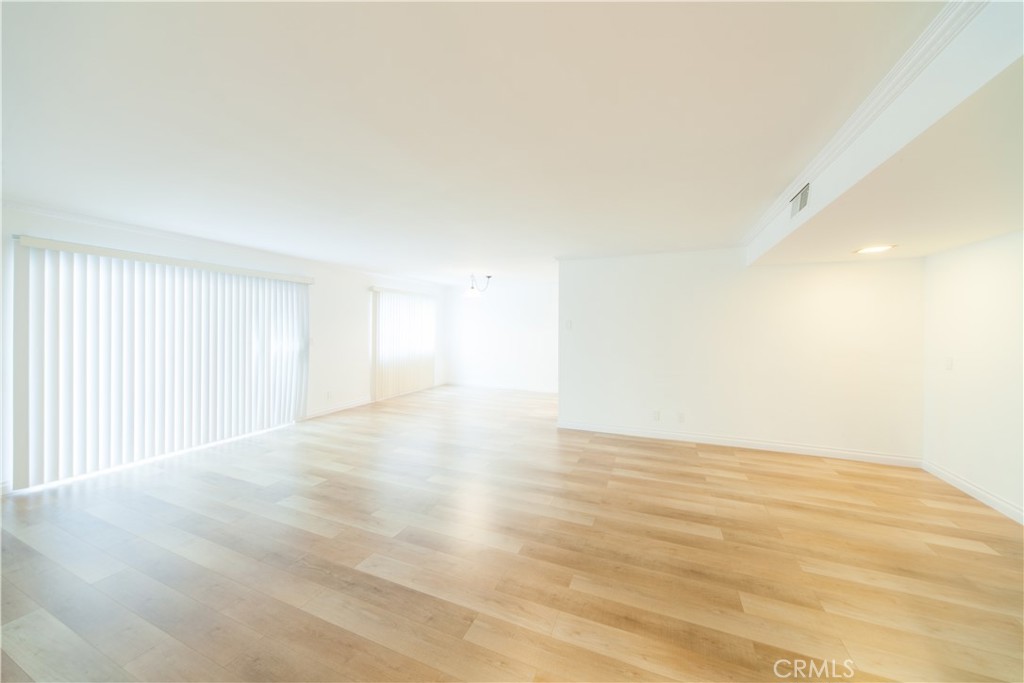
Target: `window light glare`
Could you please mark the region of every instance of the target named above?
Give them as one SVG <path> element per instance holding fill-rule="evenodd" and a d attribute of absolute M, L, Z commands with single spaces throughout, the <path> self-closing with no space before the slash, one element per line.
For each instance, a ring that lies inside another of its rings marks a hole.
<path fill-rule="evenodd" d="M 868 246 L 860 249 L 855 252 L 857 254 L 870 254 L 881 253 L 892 249 L 896 245 L 876 245 L 874 246 Z"/>

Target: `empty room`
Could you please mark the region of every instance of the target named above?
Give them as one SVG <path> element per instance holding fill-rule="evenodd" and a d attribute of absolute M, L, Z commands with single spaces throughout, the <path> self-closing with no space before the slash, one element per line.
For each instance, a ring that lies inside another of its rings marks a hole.
<path fill-rule="evenodd" d="M 1024 171 L 1024 6 L 1019 2 L 281 3 L 2 3 L 2 216 L 0 386 L 2 517 L 2 681 L 1021 681 L 1024 677 Z"/>

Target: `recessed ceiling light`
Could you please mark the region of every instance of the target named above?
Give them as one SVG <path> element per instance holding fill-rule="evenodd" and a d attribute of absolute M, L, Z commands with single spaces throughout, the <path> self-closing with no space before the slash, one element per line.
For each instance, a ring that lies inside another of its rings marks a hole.
<path fill-rule="evenodd" d="M 897 245 L 876 245 L 865 247 L 860 249 L 855 252 L 857 254 L 871 254 L 884 252 L 889 250 L 895 247 Z"/>

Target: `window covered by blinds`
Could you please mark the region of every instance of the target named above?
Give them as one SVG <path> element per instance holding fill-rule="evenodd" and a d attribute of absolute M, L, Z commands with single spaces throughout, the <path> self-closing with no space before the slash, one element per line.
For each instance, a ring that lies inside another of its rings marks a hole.
<path fill-rule="evenodd" d="M 301 283 L 164 263 L 45 248 L 15 246 L 12 447 L 3 477 L 16 489 L 48 483 L 224 440 L 295 421 L 304 411 L 308 341 L 308 286 Z"/>
<path fill-rule="evenodd" d="M 374 399 L 379 400 L 432 387 L 435 383 L 436 305 L 434 300 L 427 296 L 391 290 L 373 290 L 372 351 Z"/>

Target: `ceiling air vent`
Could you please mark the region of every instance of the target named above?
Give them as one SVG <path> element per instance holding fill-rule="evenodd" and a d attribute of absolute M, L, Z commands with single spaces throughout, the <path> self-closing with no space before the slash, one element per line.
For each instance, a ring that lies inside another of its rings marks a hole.
<path fill-rule="evenodd" d="M 791 210 L 791 217 L 795 216 L 806 207 L 809 195 L 809 183 L 804 185 L 796 195 L 790 200 Z"/>

